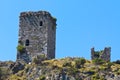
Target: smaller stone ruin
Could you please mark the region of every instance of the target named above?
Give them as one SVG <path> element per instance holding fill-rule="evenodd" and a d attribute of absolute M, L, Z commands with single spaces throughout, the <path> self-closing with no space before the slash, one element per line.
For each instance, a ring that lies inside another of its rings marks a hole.
<path fill-rule="evenodd" d="M 111 47 L 105 47 L 104 50 L 99 51 L 95 51 L 94 48 L 95 47 L 91 48 L 91 59 L 93 60 L 97 58 L 97 59 L 101 59 L 105 61 L 108 61 L 109 63 L 110 59 L 111 51 Z"/>

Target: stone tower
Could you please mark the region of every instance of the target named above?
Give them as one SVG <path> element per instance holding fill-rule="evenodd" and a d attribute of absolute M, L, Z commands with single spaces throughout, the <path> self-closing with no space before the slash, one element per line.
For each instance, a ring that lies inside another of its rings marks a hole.
<path fill-rule="evenodd" d="M 50 13 L 45 11 L 39 11 L 37 12 L 22 12 L 20 15 L 19 20 L 20 18 L 19 27 L 19 39 L 18 44 L 23 46 L 25 48 L 22 52 L 22 54 L 19 50 L 17 53 L 17 60 L 20 59 L 21 59 L 28 62 L 29 61 L 30 61 L 35 57 L 38 55 L 43 54 L 45 54 L 48 59 L 56 58 L 55 57 L 55 48 L 56 32 L 56 18 L 52 17 Z"/>
<path fill-rule="evenodd" d="M 91 48 L 91 59 L 93 60 L 97 58 L 101 59 L 105 61 L 110 61 L 111 49 L 111 47 L 105 47 L 104 50 L 99 51 L 95 51 L 94 48 Z"/>

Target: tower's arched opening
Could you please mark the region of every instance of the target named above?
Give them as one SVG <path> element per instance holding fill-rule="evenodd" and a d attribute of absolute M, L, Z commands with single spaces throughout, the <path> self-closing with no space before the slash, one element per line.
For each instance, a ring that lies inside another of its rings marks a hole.
<path fill-rule="evenodd" d="M 27 39 L 25 43 L 26 46 L 29 46 L 29 40 Z"/>

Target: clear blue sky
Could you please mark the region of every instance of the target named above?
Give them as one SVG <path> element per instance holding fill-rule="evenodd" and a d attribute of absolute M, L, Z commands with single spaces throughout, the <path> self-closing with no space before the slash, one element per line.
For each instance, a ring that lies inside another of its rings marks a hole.
<path fill-rule="evenodd" d="M 18 36 L 19 16 L 20 12 L 27 11 L 35 11 L 44 10 L 49 11 L 52 15 L 53 16 L 57 18 L 57 24 L 56 53 L 56 58 L 61 58 L 67 56 L 76 56 L 85 57 L 86 59 L 90 59 L 90 48 L 94 46 L 96 50 L 101 50 L 105 48 L 103 47 L 109 47 L 109 45 L 112 49 L 111 56 L 111 61 L 115 60 L 120 59 L 120 0 L 1 0 L 0 3 L 0 53 L 0 60 L 3 61 L 7 60 L 11 60 L 15 61 L 16 59 L 16 48 L 18 40 Z"/>

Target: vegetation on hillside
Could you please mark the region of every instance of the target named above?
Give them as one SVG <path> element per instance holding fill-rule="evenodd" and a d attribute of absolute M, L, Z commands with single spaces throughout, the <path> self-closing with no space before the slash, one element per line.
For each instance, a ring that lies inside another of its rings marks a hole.
<path fill-rule="evenodd" d="M 58 75 L 63 77 L 64 78 L 64 75 L 70 79 L 81 80 L 85 80 L 89 78 L 89 80 L 107 80 L 106 78 L 110 79 L 112 74 L 113 76 L 111 77 L 116 78 L 115 76 L 119 76 L 120 74 L 120 64 L 118 64 L 118 61 L 114 62 L 106 62 L 102 60 L 98 59 L 92 60 L 87 60 L 84 58 L 76 57 L 78 58 L 72 58 L 70 57 L 59 59 L 44 60 L 44 56 L 43 55 L 39 55 L 41 56 L 37 57 L 35 61 L 29 64 L 25 64 L 24 67 L 24 69 L 20 70 L 17 72 L 13 74 L 12 71 L 13 68 L 12 67 L 10 71 L 10 68 L 6 67 L 0 65 L 0 80 L 7 80 L 5 79 L 14 80 L 28 80 L 32 79 L 37 80 L 46 80 L 48 78 L 48 80 L 49 80 L 49 78 L 53 78 L 53 79 Z M 43 59 L 41 62 L 35 62 L 40 60 L 37 60 L 38 59 L 42 57 Z M 8 64 L 7 62 L 6 66 Z M 64 80 L 66 79 L 62 79 Z"/>

